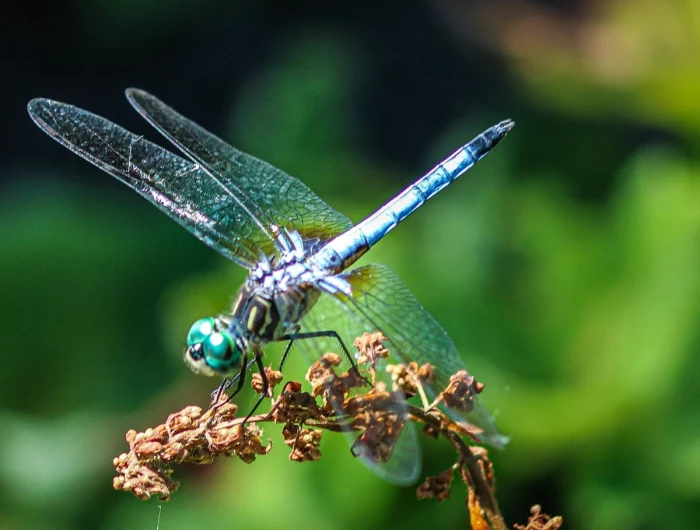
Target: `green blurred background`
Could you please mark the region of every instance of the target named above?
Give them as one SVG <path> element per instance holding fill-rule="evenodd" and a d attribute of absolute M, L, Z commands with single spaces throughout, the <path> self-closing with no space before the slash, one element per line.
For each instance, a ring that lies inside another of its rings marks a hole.
<path fill-rule="evenodd" d="M 39 95 L 76 104 L 160 141 L 122 98 L 125 86 L 146 88 L 209 130 L 298 177 L 356 222 L 484 128 L 506 117 L 516 120 L 516 128 L 488 158 L 386 238 L 367 258 L 391 265 L 454 338 L 471 372 L 488 385 L 483 397 L 512 441 L 504 452 L 493 451 L 500 504 L 508 522 L 525 522 L 530 504 L 539 503 L 573 529 L 697 528 L 700 520 L 700 273 L 700 4 L 694 0 L 521 2 L 440 0 L 337 3 L 325 1 L 45 1 L 4 7 L 0 45 L 3 69 L 0 174 L 0 334 L 4 339 L 0 380 L 0 529 L 156 528 L 159 501 L 142 502 L 111 489 L 112 458 L 126 449 L 124 430 L 150 426 L 187 404 L 205 404 L 214 382 L 191 375 L 181 360 L 185 334 L 193 319 L 226 309 L 244 273 L 204 246 L 125 187 L 49 140 L 29 121 L 24 105 Z M 274 451 L 249 466 L 233 459 L 205 468 L 181 470 L 182 489 L 162 508 L 160 528 L 464 528 L 469 525 L 460 487 L 446 503 L 416 500 L 414 489 L 388 486 L 351 459 L 342 437 L 327 436 L 321 462 L 300 465 L 289 461 L 277 429 L 267 429 Z M 438 473 L 450 460 L 448 445 L 424 440 L 425 473 Z"/>

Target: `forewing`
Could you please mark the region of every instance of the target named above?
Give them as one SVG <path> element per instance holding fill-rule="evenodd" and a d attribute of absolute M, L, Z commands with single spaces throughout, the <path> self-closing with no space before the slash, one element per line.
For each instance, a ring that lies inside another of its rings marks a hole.
<path fill-rule="evenodd" d="M 340 276 L 352 285 L 352 296 L 339 294 L 338 298 L 369 328 L 382 332 L 388 338 L 387 345 L 389 351 L 405 364 L 415 360 L 419 365 L 430 363 L 434 369 L 435 377 L 432 384 L 425 386 L 432 399 L 449 385 L 451 376 L 466 368 L 453 342 L 441 325 L 424 309 L 402 280 L 387 265 L 371 264 L 345 273 Z M 503 447 L 509 440 L 499 432 L 492 417 L 477 395 L 473 394 L 473 409 L 467 413 L 454 408 L 440 407 L 454 419 L 473 425 L 483 432 L 478 435 L 483 441 L 497 447 Z"/>
<path fill-rule="evenodd" d="M 126 91 L 127 98 L 139 113 L 183 152 L 217 180 L 230 194 L 238 198 L 242 207 L 248 210 L 252 217 L 259 221 L 259 227 L 250 227 L 253 232 L 250 237 L 260 245 L 268 245 L 266 233 L 272 225 L 292 228 L 301 234 L 311 250 L 352 226 L 352 222 L 327 204 L 302 182 L 265 162 L 238 150 L 183 116 L 152 95 L 144 91 L 131 88 Z"/>
<path fill-rule="evenodd" d="M 413 484 L 418 477 L 421 469 L 421 459 L 420 446 L 414 427 L 408 419 L 407 404 L 405 399 L 396 398 L 391 407 L 398 412 L 404 426 L 395 442 L 388 461 L 376 462 L 372 458 L 360 456 L 360 460 L 377 475 L 394 484 L 407 485 Z M 313 332 L 336 331 L 352 355 L 356 351 L 353 345 L 354 339 L 374 330 L 364 322 L 358 319 L 358 315 L 335 297 L 324 293 L 313 308 L 301 321 L 301 332 Z M 323 337 L 311 339 L 302 339 L 294 342 L 294 346 L 303 352 L 311 363 L 316 362 L 324 353 L 333 352 L 343 355 L 342 349 L 335 338 Z M 391 380 L 386 371 L 380 368 L 377 375 L 384 383 L 391 390 Z M 351 447 L 357 442 L 360 433 L 350 430 L 346 435 Z M 336 412 L 341 415 L 343 411 L 336 406 Z M 344 367 L 349 368 L 347 361 Z"/>
<path fill-rule="evenodd" d="M 209 246 L 243 267 L 252 268 L 259 259 L 262 250 L 258 231 L 253 228 L 254 223 L 249 214 L 233 196 L 222 193 L 221 185 L 199 166 L 103 118 L 76 107 L 47 99 L 34 99 L 28 105 L 29 114 L 39 127 L 64 146 L 129 186 Z"/>

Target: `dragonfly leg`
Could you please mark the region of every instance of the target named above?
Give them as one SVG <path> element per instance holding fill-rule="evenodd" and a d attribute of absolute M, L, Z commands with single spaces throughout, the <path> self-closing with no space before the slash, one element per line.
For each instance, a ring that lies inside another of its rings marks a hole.
<path fill-rule="evenodd" d="M 242 370 L 232 378 L 225 378 L 216 390 L 211 393 L 212 400 L 216 394 L 219 398 L 222 392 L 226 392 L 241 378 Z M 252 359 L 245 367 L 245 371 L 247 371 L 256 363 L 255 359 Z M 238 388 L 234 394 L 238 393 L 239 389 Z M 219 400 L 214 400 L 215 402 Z"/>
<path fill-rule="evenodd" d="M 278 371 L 282 371 L 283 365 L 292 346 L 295 340 L 299 340 L 323 337 L 336 339 L 340 345 L 344 354 L 351 366 L 351 370 L 357 373 L 361 378 L 367 382 L 369 386 L 372 386 L 370 382 L 361 375 L 355 361 L 349 352 L 342 339 L 338 333 L 332 330 L 325 331 L 311 332 L 294 333 L 283 336 L 280 340 L 290 340 L 283 354 Z"/>
<path fill-rule="evenodd" d="M 256 363 L 260 374 L 262 379 L 262 389 L 261 394 L 257 401 L 244 420 L 243 423 L 244 425 L 254 413 L 259 406 L 266 397 L 268 397 L 269 386 L 269 382 L 265 373 L 265 369 L 261 357 L 256 351 L 255 358 L 251 363 L 254 362 Z"/>
<path fill-rule="evenodd" d="M 293 338 L 289 338 L 289 342 L 287 344 L 282 356 L 277 370 L 281 372 L 288 355 L 291 349 L 295 339 Z M 289 337 L 284 337 L 285 340 Z"/>
<path fill-rule="evenodd" d="M 226 378 L 212 394 L 216 393 L 216 397 L 213 401 L 218 406 L 227 403 L 240 392 L 245 382 L 245 375 L 249 366 L 247 363 L 247 354 L 243 353 L 243 362 L 241 366 L 241 369 L 237 375 L 230 379 Z M 227 399 L 223 402 L 219 404 L 219 399 L 224 392 L 227 392 L 236 381 L 238 382 L 236 389 L 232 394 L 227 396 Z M 251 363 L 255 361 L 251 361 Z"/>
<path fill-rule="evenodd" d="M 210 393 L 210 396 L 212 403 L 218 403 L 219 400 L 222 394 L 228 390 L 232 384 L 232 380 L 236 378 L 231 378 L 225 377 L 215 390 Z"/>

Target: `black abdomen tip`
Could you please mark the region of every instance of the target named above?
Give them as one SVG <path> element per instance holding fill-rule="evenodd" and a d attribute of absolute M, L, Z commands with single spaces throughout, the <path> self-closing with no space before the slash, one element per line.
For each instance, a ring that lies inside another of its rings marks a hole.
<path fill-rule="evenodd" d="M 497 135 L 503 136 L 509 132 L 513 128 L 515 124 L 513 120 L 507 119 L 492 127 Z"/>
<path fill-rule="evenodd" d="M 470 142 L 471 151 L 477 159 L 479 159 L 486 155 L 493 147 L 499 143 L 514 126 L 514 121 L 507 119 L 509 120 L 504 120 L 486 130 L 480 135 Z"/>

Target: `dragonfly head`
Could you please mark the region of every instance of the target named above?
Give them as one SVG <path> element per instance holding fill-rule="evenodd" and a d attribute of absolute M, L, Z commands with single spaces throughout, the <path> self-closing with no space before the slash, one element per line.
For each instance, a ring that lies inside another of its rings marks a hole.
<path fill-rule="evenodd" d="M 184 355 L 185 361 L 192 371 L 196 373 L 211 376 L 220 376 L 225 377 L 238 373 L 241 367 L 242 353 L 233 335 L 224 321 L 220 318 L 208 317 L 197 320 L 190 329 L 187 338 L 188 347 Z"/>

